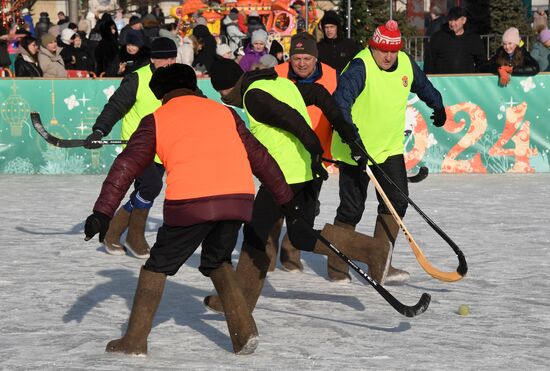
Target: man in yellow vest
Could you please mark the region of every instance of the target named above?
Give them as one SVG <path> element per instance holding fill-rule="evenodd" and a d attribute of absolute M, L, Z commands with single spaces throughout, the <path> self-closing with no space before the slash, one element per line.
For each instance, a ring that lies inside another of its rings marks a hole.
<path fill-rule="evenodd" d="M 234 61 L 225 59 L 214 63 L 210 71 L 212 86 L 220 93 L 223 103 L 244 108 L 250 123 L 250 131 L 262 143 L 277 162 L 294 193 L 292 204 L 298 209 L 298 213 L 278 207 L 272 196 L 261 186 L 257 192 L 253 207 L 252 220 L 244 226 L 242 247 L 236 270 L 238 281 L 252 313 L 260 294 L 271 261 L 265 250 L 268 234 L 283 214 L 286 218 L 289 239 L 297 249 L 325 255 L 335 254 L 317 239 L 313 229 L 316 205 L 322 181 L 327 179 L 328 175 L 322 164 L 323 149 L 317 136 L 313 130 L 306 106 L 313 100 L 327 100 L 333 102 L 331 95 L 320 84 L 296 84 L 285 78 L 280 78 L 272 68 L 244 73 Z M 368 264 L 380 260 L 387 260 L 390 250 L 389 243 L 382 241 L 381 245 L 375 239 L 361 234 L 335 231 L 334 226 L 327 224 L 320 233 L 332 242 L 348 257 Z M 335 102 L 332 109 L 323 110 L 346 144 L 341 144 L 351 149 L 352 156 L 360 161 L 367 160 L 358 152 L 361 147 L 355 126 L 345 122 Z M 219 296 L 207 296 L 203 302 L 209 309 L 219 312 L 224 311 Z"/>
<path fill-rule="evenodd" d="M 156 241 L 145 264 L 141 269 L 127 330 L 124 336 L 107 344 L 106 351 L 138 355 L 147 354 L 147 340 L 158 305 L 162 297 L 167 275 L 173 276 L 201 244 L 202 248 L 199 270 L 203 275 L 210 277 L 226 310 L 225 315 L 234 352 L 238 354 L 251 354 L 258 344 L 258 333 L 255 323 L 231 266 L 231 257 L 242 223 L 251 219 L 255 192 L 253 174 L 259 179 L 277 205 L 284 205 L 292 200 L 293 193 L 275 160 L 250 132 L 238 114 L 232 109 L 198 94 L 195 71 L 190 67 L 180 63 L 155 71 L 149 85 L 157 98 L 162 100 L 162 106 L 142 119 L 124 151 L 116 158 L 102 187 L 101 192 L 85 225 L 86 241 L 99 232 L 100 241 L 104 239 L 111 218 L 133 180 L 158 156 L 167 169 L 167 185 L 163 213 L 163 225 L 159 228 Z"/>
<path fill-rule="evenodd" d="M 399 187 L 408 195 L 408 189 L 406 171 L 403 153 L 403 130 L 409 92 L 413 92 L 433 110 L 433 124 L 438 127 L 443 126 L 446 120 L 446 115 L 441 96 L 412 58 L 400 50 L 403 44 L 397 22 L 390 20 L 384 25 L 378 26 L 369 42 L 369 47 L 358 53 L 342 73 L 334 96 L 347 120 L 357 125 L 362 142 L 370 155 Z M 332 157 L 339 161 L 339 188 L 340 202 L 335 219 L 335 225 L 342 229 L 353 230 L 361 219 L 364 211 L 369 179 L 362 166 L 351 158 L 349 149 L 342 142 L 335 132 L 332 143 Z M 378 213 L 374 234 L 375 239 L 388 241 L 394 245 L 399 228 L 379 195 Z M 372 170 L 399 215 L 404 217 L 408 204 L 407 200 L 386 181 L 374 166 Z M 390 266 L 378 282 L 405 282 L 409 276 L 408 272 Z M 369 266 L 369 273 L 373 267 Z"/>
<path fill-rule="evenodd" d="M 128 140 L 139 125 L 141 119 L 161 106 L 161 102 L 155 96 L 149 87 L 149 82 L 153 73 L 156 69 L 168 66 L 176 62 L 177 48 L 173 40 L 163 37 L 153 40 L 151 48 L 151 63 L 126 76 L 103 109 L 92 128 L 93 132 L 87 137 L 85 148 L 91 149 L 102 147 L 92 141 L 100 140 L 103 136 L 108 135 L 116 123 L 122 118 L 121 139 Z M 128 201 L 117 212 L 111 222 L 109 230 L 103 242 L 107 252 L 113 255 L 125 255 L 127 248 L 136 258 L 145 259 L 149 257 L 149 246 L 144 235 L 148 214 L 155 198 L 160 194 L 163 185 L 162 180 L 164 173 L 164 167 L 157 156 L 155 161 L 136 178 L 133 191 Z M 126 228 L 128 232 L 124 245 L 119 241 Z"/>
<path fill-rule="evenodd" d="M 337 73 L 332 67 L 319 61 L 316 41 L 310 34 L 303 32 L 295 35 L 291 38 L 289 61 L 276 66 L 275 70 L 280 77 L 285 77 L 301 85 L 316 83 L 322 85 L 331 95 L 337 87 Z M 308 105 L 307 111 L 311 121 L 312 128 L 317 135 L 324 150 L 323 157 L 329 159 L 331 158 L 330 150 L 332 138 L 332 127 L 320 108 L 314 105 Z M 303 266 L 300 260 L 300 251 L 292 246 L 286 233 L 281 244 L 280 260 L 284 270 L 289 271 L 303 270 Z M 270 272 L 275 269 L 279 238 L 283 222 L 282 217 L 270 233 L 266 250 L 271 258 Z M 328 267 L 328 275 L 331 280 L 339 280 L 338 272 L 342 269 L 337 270 L 335 279 L 332 267 Z M 339 259 L 338 263 L 343 264 L 346 269 L 348 265 Z"/>

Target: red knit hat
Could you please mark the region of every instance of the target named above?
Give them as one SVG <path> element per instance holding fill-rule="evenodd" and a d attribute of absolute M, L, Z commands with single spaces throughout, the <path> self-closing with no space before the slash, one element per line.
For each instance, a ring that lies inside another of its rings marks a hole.
<path fill-rule="evenodd" d="M 384 51 L 398 51 L 402 48 L 403 42 L 402 43 L 401 33 L 398 27 L 398 23 L 393 20 L 388 20 L 385 25 L 378 26 L 369 41 L 369 45 L 374 48 Z"/>

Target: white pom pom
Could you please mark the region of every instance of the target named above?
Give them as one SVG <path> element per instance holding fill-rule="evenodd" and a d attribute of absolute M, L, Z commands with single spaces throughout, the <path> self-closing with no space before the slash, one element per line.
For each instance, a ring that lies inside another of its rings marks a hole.
<path fill-rule="evenodd" d="M 385 27 L 390 31 L 397 31 L 398 29 L 398 23 L 394 20 L 390 20 L 386 22 Z"/>

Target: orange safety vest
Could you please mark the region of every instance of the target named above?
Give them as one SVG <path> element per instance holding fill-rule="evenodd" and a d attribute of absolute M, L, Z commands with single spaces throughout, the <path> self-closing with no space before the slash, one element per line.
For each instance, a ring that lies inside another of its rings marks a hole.
<path fill-rule="evenodd" d="M 166 185 L 166 200 L 185 200 L 203 197 L 234 194 L 255 194 L 255 189 L 252 172 L 245 147 L 236 129 L 235 119 L 228 108 L 212 100 L 190 95 L 173 98 L 154 112 L 156 131 L 156 151 L 167 172 Z"/>
<path fill-rule="evenodd" d="M 323 158 L 332 159 L 331 152 L 332 128 L 329 122 L 322 112 L 320 108 L 312 105 L 307 107 L 308 114 L 312 124 L 312 128 L 318 137 L 324 150 Z M 315 82 L 325 87 L 330 94 L 333 94 L 337 86 L 337 73 L 335 69 L 326 64 L 321 63 L 323 73 L 320 79 Z M 291 67 L 290 62 L 286 62 L 274 67 L 279 77 L 288 78 L 288 72 Z"/>

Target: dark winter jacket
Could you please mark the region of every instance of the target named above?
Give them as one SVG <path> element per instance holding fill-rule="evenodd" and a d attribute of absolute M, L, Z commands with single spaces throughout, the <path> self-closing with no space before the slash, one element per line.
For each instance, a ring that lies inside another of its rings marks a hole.
<path fill-rule="evenodd" d="M 33 59 L 30 55 L 28 51 L 20 46 L 16 58 L 14 62 L 15 70 L 15 77 L 42 77 L 43 73 L 39 65 L 37 60 Z"/>
<path fill-rule="evenodd" d="M 349 66 L 345 73 L 340 76 L 338 87 L 334 94 L 334 96 L 343 112 L 345 117 L 348 122 L 353 122 L 351 115 L 351 106 L 356 99 L 361 93 L 365 87 L 366 75 L 366 68 L 363 60 L 358 58 L 351 61 Z M 413 81 L 411 87 L 411 93 L 415 93 L 426 105 L 434 110 L 444 109 L 441 94 L 433 86 L 425 74 L 415 62 L 411 56 L 409 56 L 413 71 Z M 390 68 L 388 72 L 394 71 L 397 67 L 398 59 L 396 59 L 395 65 Z"/>
<path fill-rule="evenodd" d="M 116 25 L 112 19 L 104 20 L 100 26 L 101 38 L 95 50 L 96 72 L 98 76 L 103 72 L 105 72 L 117 54 L 119 49 L 118 38 L 118 32 L 113 33 L 110 28 L 114 26 L 116 31 Z"/>
<path fill-rule="evenodd" d="M 447 23 L 437 32 L 431 38 L 427 50 L 425 54 L 424 71 L 429 74 L 447 74 L 470 73 L 479 72 L 480 66 L 486 63 L 486 56 L 482 42 L 479 36 L 467 30 L 460 36 L 456 36 L 454 32 L 450 30 Z"/>
<path fill-rule="evenodd" d="M 512 75 L 519 76 L 530 76 L 539 73 L 539 64 L 528 52 L 525 47 L 518 47 L 521 56 L 517 61 L 514 57 L 517 53 L 510 55 L 501 46 L 496 51 L 486 65 L 482 67 L 482 72 L 498 74 L 498 68 L 503 65 L 511 66 L 513 68 Z"/>
<path fill-rule="evenodd" d="M 328 65 L 335 69 L 339 73 L 343 70 L 348 63 L 352 60 L 359 51 L 361 51 L 361 47 L 353 40 L 339 36 L 335 39 L 330 39 L 324 38 L 317 44 L 319 61 Z"/>
<path fill-rule="evenodd" d="M 209 71 L 213 64 L 215 60 L 216 52 L 216 41 L 206 26 L 199 24 L 193 28 L 193 35 L 203 43 L 203 48 L 195 55 L 192 66 L 196 67 L 201 64 L 205 66 L 207 72 Z"/>
<path fill-rule="evenodd" d="M 156 126 L 154 114 L 150 114 L 144 117 L 125 149 L 115 160 L 104 183 L 100 194 L 94 206 L 94 211 L 99 212 L 112 217 L 132 182 L 145 168 L 151 164 L 156 153 Z M 210 215 L 215 215 L 214 220 L 224 220 L 223 215 L 250 215 L 254 196 L 243 198 L 243 195 L 220 195 L 190 200 L 164 200 L 164 220 L 181 220 L 184 225 L 189 225 L 194 220 L 208 220 Z M 280 204 L 288 202 L 292 199 L 293 194 L 277 164 L 263 145 L 251 134 L 238 114 L 232 108 L 227 107 L 231 112 L 235 121 L 236 129 L 244 145 L 253 173 L 272 193 L 276 201 Z M 191 94 L 191 90 L 182 89 L 172 93 L 180 93 L 171 97 Z"/>
<path fill-rule="evenodd" d="M 65 63 L 65 68 L 68 70 L 94 71 L 95 66 L 94 62 L 93 57 L 91 57 L 86 49 L 82 47 L 76 48 L 72 45 L 69 45 L 62 50 L 61 55 Z"/>
<path fill-rule="evenodd" d="M 134 55 L 128 53 L 125 46 L 121 46 L 118 54 L 109 67 L 106 72 L 106 77 L 122 77 L 126 76 L 140 68 L 150 63 L 150 49 L 145 46 L 139 49 L 138 53 Z M 125 71 L 121 74 L 118 73 L 120 63 L 126 63 Z"/>

